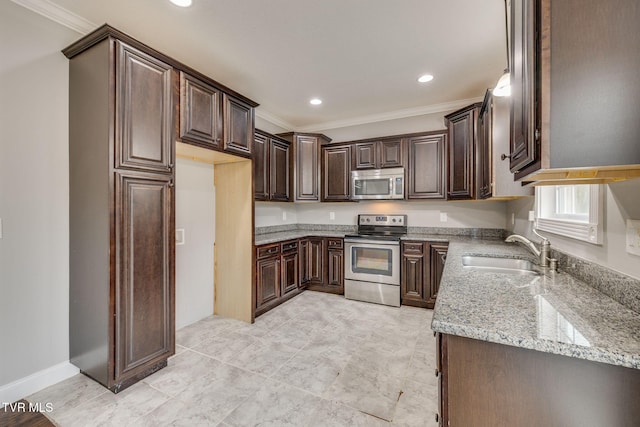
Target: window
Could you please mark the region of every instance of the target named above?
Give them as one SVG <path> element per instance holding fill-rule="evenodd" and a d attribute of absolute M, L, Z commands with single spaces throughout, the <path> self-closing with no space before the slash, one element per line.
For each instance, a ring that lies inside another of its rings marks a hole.
<path fill-rule="evenodd" d="M 536 187 L 536 226 L 538 230 L 544 231 L 596 244 L 602 244 L 602 205 L 601 185 L 592 184 L 592 185 L 583 184 L 581 185 L 570 185 L 542 186 Z"/>

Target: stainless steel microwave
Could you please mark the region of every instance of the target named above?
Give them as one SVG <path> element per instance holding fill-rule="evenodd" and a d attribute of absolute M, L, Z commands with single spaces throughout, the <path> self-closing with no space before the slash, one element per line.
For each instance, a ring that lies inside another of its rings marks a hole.
<path fill-rule="evenodd" d="M 404 199 L 404 168 L 391 168 L 387 169 L 361 170 L 351 171 L 351 200 L 374 200 L 397 199 Z"/>

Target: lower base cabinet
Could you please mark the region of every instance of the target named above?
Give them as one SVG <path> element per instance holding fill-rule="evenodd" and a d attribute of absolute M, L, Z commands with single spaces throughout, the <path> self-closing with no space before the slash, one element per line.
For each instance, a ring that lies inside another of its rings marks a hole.
<path fill-rule="evenodd" d="M 344 244 L 342 238 L 307 237 L 297 240 L 256 246 L 256 300 L 255 315 L 258 316 L 281 304 L 305 289 L 338 294 L 344 294 Z"/>
<path fill-rule="evenodd" d="M 640 419 L 640 370 L 628 368 L 450 335 L 438 334 L 438 366 L 440 411 L 437 416 L 441 426 L 564 426 L 637 426 Z"/>
<path fill-rule="evenodd" d="M 296 240 L 264 245 L 256 247 L 256 301 L 255 316 L 259 315 L 282 303 L 300 292 L 299 257 L 299 242 Z"/>
<path fill-rule="evenodd" d="M 434 307 L 448 249 L 448 242 L 402 241 L 401 246 L 401 304 L 432 309 Z"/>

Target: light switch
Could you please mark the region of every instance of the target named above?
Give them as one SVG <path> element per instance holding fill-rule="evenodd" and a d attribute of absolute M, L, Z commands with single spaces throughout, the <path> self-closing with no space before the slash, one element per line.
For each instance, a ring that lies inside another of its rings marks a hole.
<path fill-rule="evenodd" d="M 329 212 L 329 219 L 331 220 L 335 220 L 335 212 Z"/>
<path fill-rule="evenodd" d="M 445 212 L 440 212 L 440 222 L 447 222 L 448 216 L 447 218 L 447 213 Z"/>
<path fill-rule="evenodd" d="M 282 214 L 282 220 L 285 221 L 286 221 L 287 218 L 286 211 L 283 211 Z"/>
<path fill-rule="evenodd" d="M 185 243 L 185 230 L 183 229 L 176 229 L 175 234 L 176 245 L 184 245 Z"/>
<path fill-rule="evenodd" d="M 626 236 L 626 251 L 631 254 L 640 256 L 640 220 L 633 220 L 627 219 Z"/>
<path fill-rule="evenodd" d="M 528 221 L 530 222 L 534 222 L 535 220 L 535 211 L 531 210 L 528 213 Z"/>

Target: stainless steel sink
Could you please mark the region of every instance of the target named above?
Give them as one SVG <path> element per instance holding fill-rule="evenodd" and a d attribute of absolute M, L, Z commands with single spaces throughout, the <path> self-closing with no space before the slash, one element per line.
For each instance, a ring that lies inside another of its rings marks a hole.
<path fill-rule="evenodd" d="M 521 259 L 492 257 L 475 255 L 464 255 L 462 259 L 463 268 L 473 270 L 495 273 L 501 273 L 523 275 L 537 275 L 541 274 L 535 269 L 535 264 L 527 260 Z"/>

